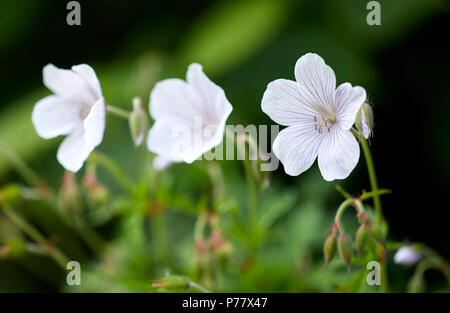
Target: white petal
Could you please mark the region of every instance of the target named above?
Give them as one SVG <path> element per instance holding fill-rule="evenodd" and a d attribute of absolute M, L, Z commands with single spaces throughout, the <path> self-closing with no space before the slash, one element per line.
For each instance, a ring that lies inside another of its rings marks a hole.
<path fill-rule="evenodd" d="M 102 92 L 101 88 L 100 83 L 93 68 L 90 66 L 86 64 L 79 64 L 81 65 L 72 66 L 72 70 L 84 79 L 92 90 L 98 99 L 102 96 Z"/>
<path fill-rule="evenodd" d="M 318 160 L 319 168 L 324 179 L 330 181 L 337 179 L 343 179 L 347 177 L 356 166 L 360 155 L 360 150 L 357 141 L 353 135 L 349 130 L 342 130 L 338 127 L 331 127 L 330 132 L 324 130 L 323 134 L 325 134 L 319 150 Z"/>
<path fill-rule="evenodd" d="M 303 96 L 304 93 L 302 87 L 297 82 L 284 79 L 279 79 L 269 83 L 263 97 L 261 105 L 263 111 L 273 120 L 277 123 L 282 125 L 289 126 L 313 121 L 317 112 L 311 102 Z"/>
<path fill-rule="evenodd" d="M 210 123 L 220 123 L 223 119 L 224 116 L 228 117 L 232 110 L 232 107 L 225 95 L 224 90 L 209 79 L 204 73 L 200 64 L 194 63 L 188 67 L 187 76 L 187 81 L 198 93 L 202 99 L 202 110 Z"/>
<path fill-rule="evenodd" d="M 191 124 L 184 119 L 175 117 L 171 118 L 160 118 L 156 120 L 149 132 L 147 139 L 147 146 L 149 150 L 163 157 L 168 160 L 181 161 L 183 155 L 190 152 L 191 142 L 190 143 L 193 130 Z"/>
<path fill-rule="evenodd" d="M 336 93 L 336 115 L 337 123 L 342 129 L 347 130 L 354 124 L 357 113 L 366 99 L 366 93 L 365 89 L 359 86 L 352 87 L 351 83 L 343 83 L 337 88 Z"/>
<path fill-rule="evenodd" d="M 96 102 L 97 98 L 88 84 L 80 75 L 71 70 L 60 69 L 51 64 L 47 64 L 43 70 L 43 79 L 45 86 L 58 95 L 64 98 L 74 100 L 86 104 L 91 105 Z"/>
<path fill-rule="evenodd" d="M 98 146 L 102 142 L 105 126 L 105 104 L 104 99 L 102 96 L 91 108 L 89 113 L 84 121 L 84 136 L 85 140 L 88 144 L 94 146 Z"/>
<path fill-rule="evenodd" d="M 164 170 L 166 168 L 172 163 L 170 160 L 168 160 L 161 156 L 156 156 L 153 160 L 153 167 L 158 171 Z"/>
<path fill-rule="evenodd" d="M 196 90 L 195 90 L 184 81 L 180 79 L 166 79 L 156 84 L 150 95 L 150 102 L 149 109 L 152 116 L 155 119 L 166 117 L 173 117 L 184 118 L 189 120 L 196 116 L 204 116 L 204 114 L 201 97 Z"/>
<path fill-rule="evenodd" d="M 61 144 L 57 152 L 57 159 L 64 168 L 73 172 L 77 172 L 82 166 L 84 162 L 87 158 L 94 148 L 94 146 L 88 144 L 84 139 L 84 131 L 82 127 L 78 127 L 76 131 L 68 136 L 64 140 Z"/>
<path fill-rule="evenodd" d="M 361 108 L 360 110 L 361 126 L 361 130 L 363 135 L 365 139 L 368 139 L 370 135 L 371 131 L 371 130 L 366 119 L 364 112 Z"/>
<path fill-rule="evenodd" d="M 273 145 L 273 150 L 275 154 L 282 163 L 287 174 L 292 176 L 296 176 L 310 168 L 317 156 L 320 145 L 324 134 L 321 134 L 314 129 L 314 125 L 311 121 L 309 124 L 291 126 L 282 130 L 275 139 Z"/>
<path fill-rule="evenodd" d="M 81 108 L 82 104 L 53 95 L 42 99 L 35 104 L 32 114 L 32 121 L 39 136 L 46 139 L 55 137 L 59 135 L 64 135 L 70 133 L 76 126 L 78 124 L 82 122 L 81 117 Z"/>
<path fill-rule="evenodd" d="M 334 72 L 324 61 L 318 54 L 308 53 L 303 56 L 296 62 L 295 69 L 295 76 L 297 81 L 303 88 L 303 96 L 316 106 L 323 108 L 332 113 L 335 97 L 336 80 Z"/>

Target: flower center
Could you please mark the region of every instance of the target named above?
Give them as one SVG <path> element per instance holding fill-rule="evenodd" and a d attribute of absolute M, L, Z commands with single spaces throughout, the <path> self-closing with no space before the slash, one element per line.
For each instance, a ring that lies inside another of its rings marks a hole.
<path fill-rule="evenodd" d="M 333 116 L 326 116 L 328 117 L 320 116 L 314 116 L 314 127 L 317 132 L 322 133 L 323 129 L 324 128 L 326 128 L 330 133 L 331 126 L 336 123 L 336 118 Z"/>

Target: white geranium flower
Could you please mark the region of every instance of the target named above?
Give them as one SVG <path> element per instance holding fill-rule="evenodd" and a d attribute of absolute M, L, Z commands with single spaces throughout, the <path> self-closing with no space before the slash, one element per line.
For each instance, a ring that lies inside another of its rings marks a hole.
<path fill-rule="evenodd" d="M 336 88 L 336 79 L 333 71 L 318 54 L 308 53 L 300 58 L 295 65 L 295 73 L 296 81 L 279 79 L 269 83 L 262 100 L 262 110 L 274 121 L 287 127 L 280 132 L 273 143 L 273 150 L 284 166 L 286 173 L 293 176 L 298 175 L 310 168 L 317 156 L 318 164 L 323 178 L 328 181 L 346 178 L 355 167 L 358 161 L 360 153 L 359 146 L 350 129 L 354 123 L 357 112 L 366 98 L 366 93 L 364 88 L 346 83 L 341 84 Z"/>
<path fill-rule="evenodd" d="M 421 255 L 417 252 L 411 247 L 409 246 L 404 246 L 397 250 L 397 251 L 395 255 L 394 256 L 394 262 L 397 264 L 406 265 L 410 265 L 414 264 L 421 259 Z"/>
<path fill-rule="evenodd" d="M 43 84 L 55 94 L 42 99 L 35 104 L 32 114 L 32 121 L 39 136 L 46 139 L 52 138 L 61 135 L 68 135 L 61 144 L 57 153 L 57 159 L 65 169 L 75 172 L 79 170 L 93 149 L 102 142 L 105 125 L 105 103 L 99 81 L 93 69 L 88 65 L 84 64 L 73 66 L 71 70 L 60 69 L 49 63 L 43 69 Z"/>
<path fill-rule="evenodd" d="M 188 67 L 186 82 L 180 79 L 167 79 L 157 83 L 150 95 L 150 101 L 149 110 L 155 122 L 149 133 L 147 141 L 148 149 L 162 157 L 167 161 L 191 163 L 205 153 L 221 143 L 224 135 L 226 121 L 232 110 L 232 106 L 227 99 L 222 88 L 213 83 L 203 72 L 201 65 L 194 63 Z"/>

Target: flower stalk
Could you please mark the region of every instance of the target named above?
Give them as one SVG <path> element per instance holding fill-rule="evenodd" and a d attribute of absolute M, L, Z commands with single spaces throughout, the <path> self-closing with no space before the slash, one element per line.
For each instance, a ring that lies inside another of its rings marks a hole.
<path fill-rule="evenodd" d="M 106 107 L 106 111 L 118 117 L 128 120 L 130 117 L 131 112 L 125 110 L 115 106 L 108 104 Z"/>
<path fill-rule="evenodd" d="M 15 223 L 20 229 L 32 239 L 39 244 L 45 247 L 49 244 L 48 240 L 33 226 L 18 214 L 15 211 L 15 210 L 8 206 L 3 206 L 2 208 L 3 212 L 7 215 L 9 219 Z M 66 270 L 67 263 L 69 262 L 69 258 L 57 247 L 51 247 L 51 249 L 47 249 L 49 256 L 53 258 L 58 265 L 64 270 Z"/>

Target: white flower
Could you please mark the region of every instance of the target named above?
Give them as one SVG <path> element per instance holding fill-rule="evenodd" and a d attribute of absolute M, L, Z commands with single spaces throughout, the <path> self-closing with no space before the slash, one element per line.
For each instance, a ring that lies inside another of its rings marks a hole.
<path fill-rule="evenodd" d="M 336 88 L 336 80 L 333 70 L 316 54 L 308 53 L 300 58 L 295 65 L 295 73 L 296 81 L 279 79 L 269 83 L 262 100 L 262 110 L 274 121 L 287 127 L 280 132 L 273 143 L 273 150 L 283 164 L 287 174 L 295 176 L 309 169 L 318 156 L 318 165 L 324 180 L 345 179 L 355 167 L 358 161 L 360 153 L 359 146 L 350 129 L 354 123 L 357 112 L 366 98 L 366 93 L 364 88 L 346 83 L 341 84 Z"/>
<path fill-rule="evenodd" d="M 71 70 L 60 69 L 49 63 L 43 69 L 43 84 L 55 94 L 42 99 L 35 104 L 32 114 L 32 121 L 39 136 L 46 139 L 52 138 L 61 135 L 68 135 L 61 144 L 57 153 L 57 159 L 65 169 L 75 172 L 79 170 L 93 149 L 102 142 L 105 125 L 105 103 L 99 81 L 93 69 L 88 65 L 84 64 L 73 66 Z"/>
<path fill-rule="evenodd" d="M 411 265 L 415 263 L 420 260 L 421 256 L 418 252 L 416 252 L 412 247 L 406 246 L 404 246 L 399 249 L 398 250 L 394 256 L 394 262 L 397 264 L 407 265 Z"/>
<path fill-rule="evenodd" d="M 188 67 L 186 82 L 180 79 L 167 79 L 157 83 L 150 95 L 150 101 L 149 110 L 155 122 L 149 133 L 147 141 L 148 149 L 169 161 L 191 163 L 202 155 L 222 142 L 227 118 L 233 109 L 225 95 L 223 89 L 215 84 L 203 73 L 201 65 L 194 63 Z"/>

